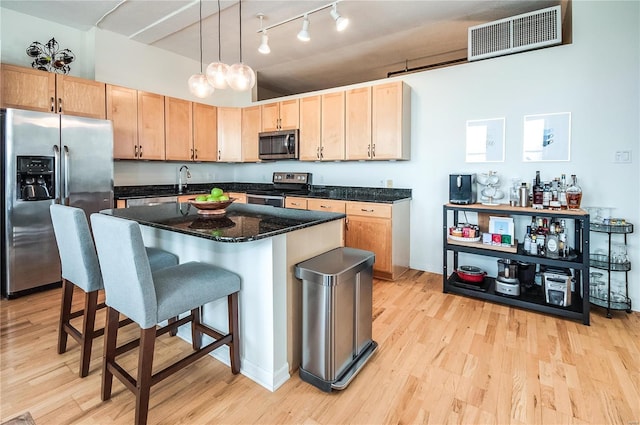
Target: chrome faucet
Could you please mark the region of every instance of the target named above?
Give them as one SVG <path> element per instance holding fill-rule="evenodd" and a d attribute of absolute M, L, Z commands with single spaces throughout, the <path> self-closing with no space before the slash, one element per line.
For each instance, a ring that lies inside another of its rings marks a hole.
<path fill-rule="evenodd" d="M 178 193 L 181 194 L 184 192 L 182 191 L 187 189 L 187 182 L 190 177 L 191 179 L 191 175 L 189 169 L 186 165 L 182 165 L 179 170 L 178 183 Z M 183 175 L 183 170 L 186 170 L 186 180 L 183 185 L 182 177 Z"/>

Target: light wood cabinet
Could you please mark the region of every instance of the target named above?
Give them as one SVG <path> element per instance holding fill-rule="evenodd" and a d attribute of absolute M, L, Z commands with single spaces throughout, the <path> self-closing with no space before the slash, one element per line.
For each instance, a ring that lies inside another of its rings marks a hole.
<path fill-rule="evenodd" d="M 217 160 L 223 162 L 242 162 L 242 141 L 241 137 L 242 117 L 242 113 L 241 108 L 225 107 L 218 107 L 218 155 Z"/>
<path fill-rule="evenodd" d="M 49 112 L 102 119 L 106 118 L 105 99 L 105 84 L 98 82 L 70 76 L 52 73 L 24 67 L 2 64 L 2 83 L 0 104 L 5 108 L 17 108 L 45 112 Z"/>
<path fill-rule="evenodd" d="M 321 133 L 320 160 L 341 160 L 345 159 L 345 91 L 329 93 L 322 95 Z"/>
<path fill-rule="evenodd" d="M 307 198 L 295 197 L 291 197 L 287 196 L 285 199 L 285 208 L 300 209 L 307 210 L 308 208 L 308 200 Z"/>
<path fill-rule="evenodd" d="M 217 139 L 217 107 L 209 105 L 197 103 L 193 103 L 193 139 L 194 161 L 216 161 L 218 148 Z"/>
<path fill-rule="evenodd" d="M 261 130 L 261 110 L 260 106 L 253 106 L 251 107 L 246 107 L 242 109 L 242 130 L 241 128 L 242 158 L 243 162 L 259 162 L 259 133 Z"/>
<path fill-rule="evenodd" d="M 165 114 L 164 109 L 165 107 L 164 96 L 147 92 L 137 91 L 138 115 L 138 159 L 149 160 L 165 160 L 165 128 L 164 124 Z"/>
<path fill-rule="evenodd" d="M 366 160 L 372 158 L 372 99 L 371 101 L 372 90 L 370 86 L 349 90 L 346 93 L 346 139 L 345 156 L 347 160 Z"/>
<path fill-rule="evenodd" d="M 410 160 L 410 87 L 401 81 L 377 85 L 372 86 L 372 154 L 371 159 L 380 160 Z"/>
<path fill-rule="evenodd" d="M 247 202 L 247 198 L 246 193 L 236 192 L 228 192 L 228 194 L 229 198 L 233 198 L 237 199 L 233 202 L 235 203 L 239 203 L 246 204 Z"/>
<path fill-rule="evenodd" d="M 195 158 L 195 154 L 193 144 L 193 115 L 192 102 L 180 99 L 164 96 L 164 103 L 165 151 L 167 160 L 173 160 L 190 161 Z"/>
<path fill-rule="evenodd" d="M 376 258 L 373 268 L 375 278 L 394 280 L 409 268 L 410 237 L 409 231 L 410 202 L 400 202 L 392 204 L 348 201 L 346 207 L 347 219 L 346 223 L 345 242 L 346 246 L 370 251 L 375 253 Z"/>
<path fill-rule="evenodd" d="M 114 136 L 114 148 L 113 150 L 115 159 L 138 159 L 139 146 L 138 145 L 138 111 L 137 90 L 113 85 L 106 85 L 106 95 L 107 112 L 106 118 L 112 121 Z"/>
<path fill-rule="evenodd" d="M 261 105 L 262 123 L 262 131 L 273 131 L 295 129 L 299 129 L 299 99 L 292 99 L 288 100 Z"/>
<path fill-rule="evenodd" d="M 346 213 L 346 201 L 326 199 L 308 198 L 307 203 L 307 209 L 310 210 L 329 212 Z"/>
<path fill-rule="evenodd" d="M 320 160 L 321 134 L 321 127 L 322 99 L 320 95 L 305 97 L 300 100 L 300 146 L 299 159 L 306 161 L 315 161 Z"/>

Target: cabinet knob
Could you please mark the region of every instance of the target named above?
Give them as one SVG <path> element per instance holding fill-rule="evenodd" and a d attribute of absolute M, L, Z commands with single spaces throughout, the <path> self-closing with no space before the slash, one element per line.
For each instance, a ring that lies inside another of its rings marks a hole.
<path fill-rule="evenodd" d="M 138 145 L 135 145 L 134 148 L 134 158 L 138 158 Z"/>
<path fill-rule="evenodd" d="M 196 148 L 194 151 L 194 159 L 197 159 L 198 157 L 198 153 Z"/>
<path fill-rule="evenodd" d="M 62 113 L 63 112 L 62 107 L 62 99 L 60 98 L 58 98 L 58 113 Z"/>
<path fill-rule="evenodd" d="M 142 158 L 143 154 L 143 149 L 142 145 L 139 145 L 139 157 Z"/>
<path fill-rule="evenodd" d="M 50 98 L 51 104 L 50 112 L 51 110 L 51 112 L 55 112 L 55 98 L 53 97 Z"/>
<path fill-rule="evenodd" d="M 193 160 L 194 160 L 194 149 L 190 149 L 190 159 Z"/>

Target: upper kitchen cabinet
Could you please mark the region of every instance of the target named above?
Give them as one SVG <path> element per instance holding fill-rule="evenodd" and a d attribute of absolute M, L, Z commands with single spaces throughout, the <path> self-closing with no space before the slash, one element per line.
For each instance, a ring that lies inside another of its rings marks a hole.
<path fill-rule="evenodd" d="M 106 87 L 106 102 L 107 106 L 106 115 L 107 119 L 111 120 L 113 125 L 114 139 L 114 159 L 138 159 L 139 146 L 138 143 L 138 119 L 137 90 L 108 84 Z"/>
<path fill-rule="evenodd" d="M 194 161 L 216 161 L 218 148 L 217 137 L 217 107 L 198 103 L 193 103 L 193 139 Z"/>
<path fill-rule="evenodd" d="M 218 153 L 217 160 L 221 162 L 242 162 L 242 109 L 231 107 L 218 107 Z"/>
<path fill-rule="evenodd" d="M 300 133 L 299 160 L 314 161 L 320 160 L 321 130 L 322 97 L 319 95 L 300 98 Z"/>
<path fill-rule="evenodd" d="M 165 160 L 165 142 L 164 109 L 165 105 L 164 100 L 164 96 L 152 93 L 138 91 L 137 95 L 138 111 L 138 159 L 149 160 Z"/>
<path fill-rule="evenodd" d="M 245 162 L 259 162 L 259 144 L 258 140 L 261 129 L 261 106 L 251 106 L 242 109 L 241 128 L 242 160 Z"/>
<path fill-rule="evenodd" d="M 112 120 L 114 132 L 114 159 L 165 160 L 165 113 L 164 96 L 113 85 L 107 85 L 106 89 L 107 119 Z"/>
<path fill-rule="evenodd" d="M 345 160 L 345 91 L 329 93 L 322 95 L 321 133 L 320 160 Z"/>
<path fill-rule="evenodd" d="M 410 160 L 410 87 L 403 82 L 396 82 L 377 85 L 372 86 L 372 152 L 370 160 Z"/>
<path fill-rule="evenodd" d="M 180 99 L 165 96 L 164 101 L 165 150 L 165 155 L 167 160 L 171 160 L 190 161 L 195 159 L 195 149 L 193 143 L 193 115 L 192 102 Z"/>
<path fill-rule="evenodd" d="M 298 129 L 300 116 L 299 105 L 299 99 L 292 99 L 283 101 L 261 105 L 262 123 L 262 131 L 272 131 Z"/>
<path fill-rule="evenodd" d="M 363 160 L 372 159 L 372 88 L 370 86 L 348 90 L 346 93 L 346 160 Z"/>
<path fill-rule="evenodd" d="M 46 112 L 50 112 L 101 119 L 105 119 L 105 84 L 99 82 L 17 66 L 2 64 L 2 87 L 0 104 L 6 108 L 15 108 Z"/>

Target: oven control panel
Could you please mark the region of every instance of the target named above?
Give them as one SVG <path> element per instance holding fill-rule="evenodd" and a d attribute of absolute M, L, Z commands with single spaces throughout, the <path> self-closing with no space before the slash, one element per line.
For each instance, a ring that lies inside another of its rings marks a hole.
<path fill-rule="evenodd" d="M 278 172 L 274 172 L 273 177 L 273 184 L 289 184 L 306 185 L 311 184 L 311 173 L 300 173 Z"/>

